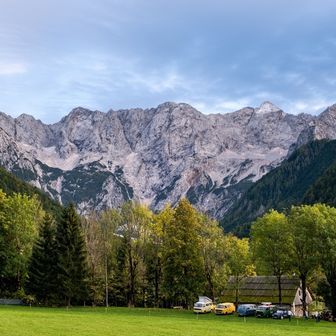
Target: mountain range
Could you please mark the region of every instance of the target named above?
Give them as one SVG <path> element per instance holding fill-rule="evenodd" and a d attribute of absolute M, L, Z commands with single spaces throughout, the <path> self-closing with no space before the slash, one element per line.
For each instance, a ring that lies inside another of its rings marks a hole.
<path fill-rule="evenodd" d="M 336 105 L 331 106 L 318 116 L 307 114 L 294 115 L 286 113 L 270 102 L 265 102 L 256 108 L 247 107 L 235 112 L 224 114 L 203 114 L 188 104 L 168 102 L 150 109 L 111 110 L 105 113 L 77 107 L 57 123 L 48 125 L 25 114 L 15 118 L 0 112 L 0 165 L 20 178 L 41 189 L 63 205 L 73 200 L 82 214 L 111 207 L 115 207 L 131 199 L 147 204 L 154 210 L 161 210 L 166 203 L 174 204 L 182 197 L 186 197 L 199 209 L 216 218 L 220 219 L 241 200 L 246 191 L 266 174 L 277 167 L 297 149 L 313 140 L 326 139 L 336 139 Z"/>

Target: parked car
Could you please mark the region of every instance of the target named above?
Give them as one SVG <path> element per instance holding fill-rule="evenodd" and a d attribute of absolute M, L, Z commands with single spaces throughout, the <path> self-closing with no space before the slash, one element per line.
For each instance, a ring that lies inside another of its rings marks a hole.
<path fill-rule="evenodd" d="M 270 318 L 276 310 L 275 306 L 271 305 L 261 305 L 257 307 L 256 312 L 256 317 Z"/>
<path fill-rule="evenodd" d="M 279 309 L 281 310 L 277 310 L 274 314 L 273 312 L 272 318 L 275 319 L 282 319 L 291 317 L 293 315 L 291 311 L 289 310 L 285 310 Z"/>
<path fill-rule="evenodd" d="M 194 313 L 209 313 L 214 310 L 215 306 L 210 298 L 204 296 L 200 296 L 198 302 L 195 303 L 193 309 Z"/>
<path fill-rule="evenodd" d="M 333 316 L 331 311 L 327 310 L 323 310 L 320 315 L 320 318 L 323 320 L 329 321 L 333 321 L 335 320 Z"/>
<path fill-rule="evenodd" d="M 255 316 L 256 312 L 256 305 L 252 304 L 243 304 L 239 305 L 237 310 L 238 316 Z"/>
<path fill-rule="evenodd" d="M 235 311 L 235 305 L 232 303 L 220 303 L 216 305 L 215 310 L 215 314 L 218 315 L 222 315 L 233 314 Z"/>

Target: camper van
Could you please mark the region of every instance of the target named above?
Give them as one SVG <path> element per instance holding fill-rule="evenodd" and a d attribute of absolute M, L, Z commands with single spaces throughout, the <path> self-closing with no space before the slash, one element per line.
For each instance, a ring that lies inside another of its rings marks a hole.
<path fill-rule="evenodd" d="M 209 313 L 214 310 L 214 305 L 211 299 L 205 296 L 200 296 L 199 299 L 194 305 L 193 309 L 194 313 Z"/>
<path fill-rule="evenodd" d="M 216 305 L 215 312 L 216 315 L 222 315 L 233 314 L 235 311 L 235 305 L 232 303 L 220 303 Z"/>

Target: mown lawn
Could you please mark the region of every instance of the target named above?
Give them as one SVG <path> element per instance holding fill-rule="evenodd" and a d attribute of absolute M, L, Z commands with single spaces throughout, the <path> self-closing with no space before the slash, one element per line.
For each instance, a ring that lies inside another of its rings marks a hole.
<path fill-rule="evenodd" d="M 106 310 L 102 308 L 72 308 L 68 310 L 64 308 L 37 308 L 0 306 L 0 336 L 27 336 L 38 335 L 45 336 L 49 335 L 66 336 L 87 336 L 114 335 L 118 336 L 141 335 L 159 336 L 164 335 L 201 335 L 242 336 L 246 335 L 253 336 L 265 335 L 269 336 L 290 335 L 297 336 L 336 335 L 336 323 L 322 321 L 318 323 L 312 320 L 285 320 L 257 319 L 253 317 L 244 319 L 233 316 L 200 315 L 198 317 L 191 312 L 159 309 L 142 309 L 110 308 Z"/>

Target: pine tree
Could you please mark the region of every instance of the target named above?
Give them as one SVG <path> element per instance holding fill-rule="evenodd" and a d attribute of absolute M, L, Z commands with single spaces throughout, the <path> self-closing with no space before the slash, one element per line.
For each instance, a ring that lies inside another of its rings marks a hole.
<path fill-rule="evenodd" d="M 128 280 L 126 262 L 127 264 L 126 245 L 125 238 L 120 238 L 119 245 L 116 252 L 116 258 L 111 280 L 111 289 L 112 303 L 117 306 L 126 306 L 128 303 Z"/>
<path fill-rule="evenodd" d="M 39 237 L 33 248 L 32 255 L 28 271 L 28 278 L 25 285 L 26 292 L 35 296 L 38 301 L 45 304 L 49 304 L 52 299 L 55 295 L 56 287 L 55 278 L 56 280 L 55 253 L 55 231 L 53 225 L 53 219 L 50 215 L 46 214 L 42 225 L 39 232 Z"/>
<path fill-rule="evenodd" d="M 60 220 L 57 226 L 56 235 L 57 263 L 58 277 L 57 275 L 58 293 L 60 298 L 65 300 L 66 305 L 71 305 L 71 301 L 79 302 L 86 299 L 88 294 L 87 285 L 88 266 L 87 265 L 87 254 L 85 246 L 85 242 L 81 231 L 80 220 L 76 212 L 73 204 L 71 204 L 64 209 Z"/>

